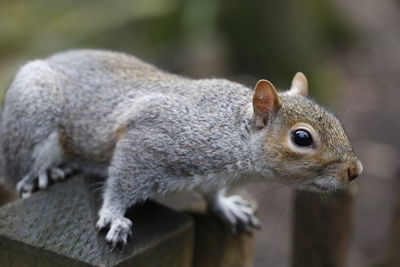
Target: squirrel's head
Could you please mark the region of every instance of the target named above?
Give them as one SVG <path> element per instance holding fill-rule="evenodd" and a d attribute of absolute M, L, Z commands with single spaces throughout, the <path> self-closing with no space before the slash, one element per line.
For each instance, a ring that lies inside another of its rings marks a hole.
<path fill-rule="evenodd" d="M 332 114 L 311 100 L 307 98 L 308 90 L 308 83 L 306 77 L 301 73 L 297 73 L 294 77 L 290 90 L 279 94 L 268 80 L 260 80 L 255 87 L 253 98 L 254 124 L 257 129 L 258 140 L 262 143 L 262 156 L 268 164 L 264 167 L 281 181 L 298 183 L 301 188 L 322 191 L 331 191 L 346 185 L 362 173 L 362 164 L 357 158 L 340 121 Z M 263 168 L 261 161 L 257 161 L 262 165 L 257 166 L 259 170 Z"/>

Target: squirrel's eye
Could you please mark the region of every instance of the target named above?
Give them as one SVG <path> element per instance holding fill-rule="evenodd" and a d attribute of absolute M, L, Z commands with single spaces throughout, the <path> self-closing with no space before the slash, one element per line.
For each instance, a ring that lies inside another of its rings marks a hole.
<path fill-rule="evenodd" d="M 292 134 L 292 141 L 298 146 L 303 146 L 301 147 L 309 146 L 313 144 L 313 139 L 311 134 L 307 131 L 303 129 L 301 129 L 294 131 Z"/>

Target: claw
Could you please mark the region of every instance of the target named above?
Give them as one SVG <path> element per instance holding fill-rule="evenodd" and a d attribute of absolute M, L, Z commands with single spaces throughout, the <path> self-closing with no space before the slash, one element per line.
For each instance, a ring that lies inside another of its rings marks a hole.
<path fill-rule="evenodd" d="M 26 199 L 24 198 L 28 198 L 33 194 L 30 192 L 21 192 L 20 195 L 21 198 Z"/>
<path fill-rule="evenodd" d="M 105 238 L 106 242 L 110 245 L 111 249 L 110 251 L 114 251 L 116 247 L 120 247 L 122 251 L 127 246 L 128 238 L 132 238 L 132 229 L 131 231 L 132 222 L 128 219 L 124 217 L 116 218 L 110 218 L 104 217 L 99 219 L 98 223 L 96 224 L 96 228 L 101 231 L 102 230 L 109 226 L 108 232 Z"/>
<path fill-rule="evenodd" d="M 243 228 L 244 232 L 245 232 L 249 235 L 252 235 L 253 231 L 252 233 L 252 229 L 250 225 L 244 225 L 244 230 Z"/>
<path fill-rule="evenodd" d="M 64 179 L 66 175 L 66 174 L 62 169 L 58 168 L 51 168 L 49 172 L 50 174 L 51 179 L 55 181 L 61 180 L 65 180 Z"/>
<path fill-rule="evenodd" d="M 33 178 L 29 175 L 28 175 L 24 177 L 17 183 L 16 188 L 17 191 L 21 198 L 22 196 L 23 198 L 24 193 L 29 192 L 30 194 L 33 190 L 34 186 L 32 179 Z"/>
<path fill-rule="evenodd" d="M 261 224 L 255 215 L 250 203 L 239 196 L 229 196 L 231 197 L 220 196 L 217 202 L 214 206 L 214 209 L 217 213 L 223 220 L 230 225 L 230 230 L 232 234 L 236 234 L 240 231 L 243 231 L 249 234 L 252 234 L 252 228 L 260 228 Z"/>
<path fill-rule="evenodd" d="M 251 216 L 250 218 L 250 222 L 252 226 L 253 227 L 257 229 L 261 229 L 261 223 L 257 217 L 255 216 Z"/>

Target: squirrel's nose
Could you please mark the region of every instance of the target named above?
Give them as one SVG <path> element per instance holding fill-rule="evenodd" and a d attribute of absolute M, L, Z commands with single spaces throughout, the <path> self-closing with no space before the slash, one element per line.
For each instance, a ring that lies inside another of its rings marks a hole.
<path fill-rule="evenodd" d="M 360 175 L 361 175 L 363 168 L 362 163 L 358 160 L 357 160 L 353 162 L 352 163 L 348 168 L 347 170 L 348 174 L 348 177 L 349 181 L 353 181 L 355 179 Z"/>

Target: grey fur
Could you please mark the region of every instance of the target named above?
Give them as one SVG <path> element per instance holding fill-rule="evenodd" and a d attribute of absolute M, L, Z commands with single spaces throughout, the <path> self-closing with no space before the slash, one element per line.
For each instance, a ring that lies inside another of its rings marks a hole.
<path fill-rule="evenodd" d="M 238 183 L 251 181 L 250 177 L 283 180 L 294 174 L 303 173 L 313 180 L 322 169 L 318 164 L 299 159 L 304 165 L 299 172 L 294 159 L 285 165 L 279 157 L 279 144 L 268 144 L 268 138 L 278 135 L 286 117 L 291 116 L 296 118 L 322 116 L 324 122 L 328 121 L 340 137 L 346 156 L 355 157 L 350 145 L 340 124 L 335 117 L 302 96 L 281 94 L 283 106 L 279 114 L 270 114 L 267 126 L 260 130 L 254 126 L 251 89 L 237 83 L 222 79 L 209 79 L 193 80 L 164 72 L 129 55 L 114 52 L 91 50 L 80 50 L 61 53 L 43 60 L 36 60 L 26 64 L 17 74 L 5 97 L 1 124 L 2 138 L 2 157 L 4 157 L 4 176 L 8 182 L 19 183 L 19 190 L 41 175 L 45 171 L 62 164 L 81 163 L 85 168 L 107 174 L 103 205 L 99 213 L 98 229 L 111 227 L 105 239 L 114 247 L 119 243 L 125 244 L 131 232 L 131 221 L 123 216 L 129 206 L 157 195 L 184 190 L 198 191 L 204 194 L 218 213 L 234 225 L 256 226 L 256 219 L 240 201 L 221 195 L 225 188 Z M 337 152 L 336 146 L 325 145 L 333 151 L 330 155 L 334 161 L 345 156 Z M 29 182 L 20 182 L 24 178 Z"/>

